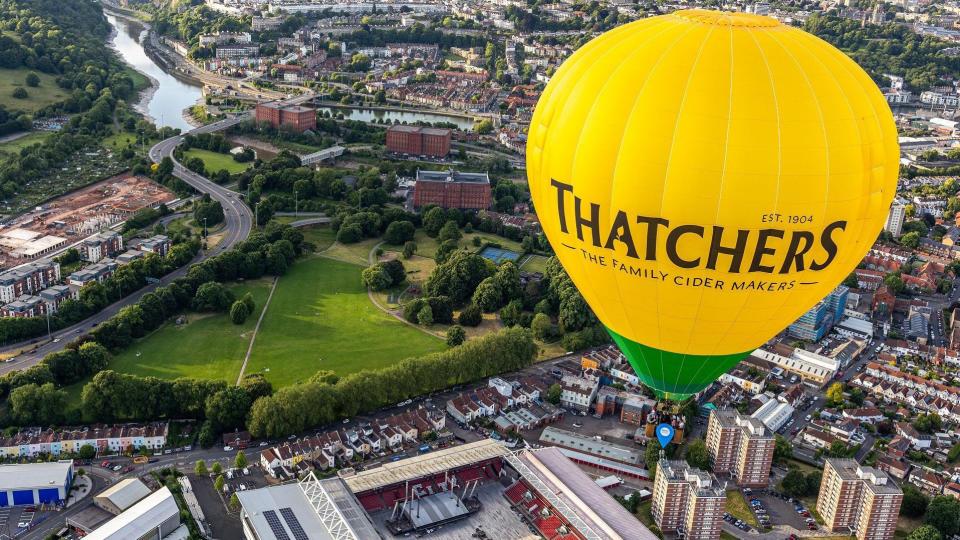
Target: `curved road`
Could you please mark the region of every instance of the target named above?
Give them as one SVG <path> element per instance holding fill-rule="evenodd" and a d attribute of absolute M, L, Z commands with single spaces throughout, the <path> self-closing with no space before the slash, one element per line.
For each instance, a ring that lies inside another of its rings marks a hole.
<path fill-rule="evenodd" d="M 173 158 L 173 151 L 183 140 L 183 134 L 159 142 L 149 150 L 149 157 L 156 163 L 166 156 L 174 160 L 174 175 L 202 193 L 208 193 L 223 206 L 225 218 L 225 231 L 223 239 L 215 249 L 202 251 L 191 262 L 160 279 L 158 283 L 150 284 L 112 304 L 103 310 L 79 323 L 56 332 L 53 340 L 42 344 L 32 351 L 20 355 L 9 361 L 0 364 L 0 375 L 28 368 L 36 364 L 46 355 L 60 350 L 75 337 L 88 332 L 117 313 L 123 308 L 138 302 L 142 296 L 171 281 L 186 274 L 190 266 L 223 252 L 248 237 L 253 223 L 253 214 L 238 194 L 184 167 Z M 239 116 L 210 124 L 191 130 L 190 134 L 208 133 L 225 129 L 242 121 L 245 117 Z M 29 346 L 31 342 L 40 342 L 45 338 L 36 338 L 30 341 L 4 347 L 6 351 L 19 349 Z"/>

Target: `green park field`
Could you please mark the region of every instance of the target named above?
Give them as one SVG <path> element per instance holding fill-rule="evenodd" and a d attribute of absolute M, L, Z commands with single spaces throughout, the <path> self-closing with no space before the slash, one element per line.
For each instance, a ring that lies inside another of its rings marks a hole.
<path fill-rule="evenodd" d="M 183 153 L 184 160 L 196 157 L 202 160 L 208 173 L 215 173 L 221 170 L 227 170 L 228 173 L 233 174 L 239 173 L 244 171 L 252 165 L 252 162 L 245 163 L 241 163 L 234 161 L 231 155 L 219 153 L 197 148 L 191 148 Z"/>
<path fill-rule="evenodd" d="M 199 314 L 191 312 L 186 315 L 187 324 L 177 325 L 174 318 L 149 335 L 136 342 L 111 360 L 110 368 L 119 372 L 170 379 L 188 377 L 236 382 L 256 321 L 269 293 L 271 279 L 263 279 L 240 284 L 229 286 L 238 299 L 248 291 L 253 295 L 257 310 L 241 325 L 234 325 L 226 313 L 210 314 Z"/>
<path fill-rule="evenodd" d="M 54 76 L 36 71 L 41 83 L 36 87 L 30 87 L 26 85 L 25 78 L 31 70 L 26 68 L 18 68 L 16 69 L 0 69 L 0 105 L 4 106 L 9 110 L 20 110 L 31 113 L 52 104 L 62 101 L 69 96 L 69 92 L 57 86 Z M 24 99 L 13 98 L 12 94 L 15 88 L 24 88 L 28 93 L 28 97 Z"/>
<path fill-rule="evenodd" d="M 443 341 L 409 326 L 376 308 L 370 301 L 360 279 L 361 267 L 325 257 L 316 257 L 298 262 L 280 281 L 257 338 L 246 373 L 264 373 L 275 386 L 282 386 L 307 379 L 319 369 L 327 369 L 343 375 L 366 369 L 376 369 L 406 358 L 441 350 L 446 347 Z"/>

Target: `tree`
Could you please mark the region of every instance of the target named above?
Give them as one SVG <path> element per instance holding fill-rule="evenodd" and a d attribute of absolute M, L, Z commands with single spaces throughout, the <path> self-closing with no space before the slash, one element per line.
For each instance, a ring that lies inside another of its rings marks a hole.
<path fill-rule="evenodd" d="M 431 306 L 428 304 L 423 306 L 417 314 L 417 320 L 420 325 L 427 326 L 431 326 L 434 322 L 434 317 L 433 312 Z"/>
<path fill-rule="evenodd" d="M 427 235 L 433 238 L 436 238 L 442 227 L 447 223 L 446 213 L 443 208 L 435 207 L 429 210 L 423 215 L 422 222 L 422 226 Z"/>
<path fill-rule="evenodd" d="M 778 462 L 782 462 L 792 457 L 793 455 L 793 449 L 792 444 L 789 440 L 782 436 L 776 435 L 775 439 L 774 454 L 774 460 Z"/>
<path fill-rule="evenodd" d="M 226 286 L 221 283 L 210 281 L 199 286 L 191 304 L 191 308 L 196 311 L 205 312 L 225 312 L 230 308 L 234 301 L 234 295 Z"/>
<path fill-rule="evenodd" d="M 251 293 L 247 292 L 240 300 L 247 306 L 248 314 L 253 314 L 256 306 L 253 297 Z"/>
<path fill-rule="evenodd" d="M 502 294 L 494 277 L 488 277 L 479 283 L 474 292 L 472 298 L 472 303 L 480 308 L 482 311 L 490 313 L 495 311 L 501 306 Z"/>
<path fill-rule="evenodd" d="M 12 93 L 12 97 L 19 99 L 26 99 L 28 96 L 28 92 L 24 88 L 20 87 L 16 87 Z"/>
<path fill-rule="evenodd" d="M 482 321 L 482 313 L 479 307 L 474 304 L 469 304 L 461 311 L 457 319 L 457 321 L 460 325 L 474 327 L 478 326 Z"/>
<path fill-rule="evenodd" d="M 414 241 L 409 241 L 404 244 L 402 254 L 405 259 L 410 259 L 414 255 L 417 250 L 417 245 Z"/>
<path fill-rule="evenodd" d="M 87 444 L 83 444 L 79 450 L 78 455 L 81 459 L 88 460 L 94 458 L 96 455 L 97 450 L 93 445 Z"/>
<path fill-rule="evenodd" d="M 710 470 L 710 457 L 705 442 L 701 439 L 697 438 L 690 441 L 687 445 L 684 457 L 686 461 L 689 465 L 706 471 Z"/>
<path fill-rule="evenodd" d="M 831 406 L 838 406 L 843 404 L 845 400 L 844 397 L 844 391 L 843 384 L 839 382 L 835 382 L 829 387 L 825 395 L 828 403 Z"/>
<path fill-rule="evenodd" d="M 39 86 L 40 82 L 40 78 L 35 72 L 31 71 L 26 75 L 25 82 L 29 87 L 35 87 Z"/>
<path fill-rule="evenodd" d="M 205 461 L 201 459 L 202 460 L 197 460 L 195 464 L 194 471 L 197 476 L 202 476 L 208 474 L 208 470 Z"/>
<path fill-rule="evenodd" d="M 249 315 L 247 304 L 240 300 L 233 302 L 230 311 L 230 317 L 233 324 L 239 325 L 245 322 Z"/>
<path fill-rule="evenodd" d="M 456 221 L 449 220 L 442 227 L 437 236 L 437 240 L 442 243 L 451 240 L 456 242 L 462 238 L 462 234 L 459 229 Z"/>
<path fill-rule="evenodd" d="M 231 496 L 229 500 L 229 506 L 232 511 L 239 511 L 240 507 L 240 502 L 238 496 L 235 491 Z"/>
<path fill-rule="evenodd" d="M 239 450 L 235 458 L 234 463 L 234 467 L 238 469 L 242 469 L 246 467 L 248 462 L 243 451 Z"/>
<path fill-rule="evenodd" d="M 211 471 L 215 474 L 220 474 L 222 471 L 222 466 L 219 462 L 215 462 L 212 466 Z"/>
<path fill-rule="evenodd" d="M 552 338 L 554 331 L 552 322 L 549 316 L 543 313 L 537 313 L 534 317 L 531 324 L 531 329 L 535 338 L 542 341 L 546 341 Z"/>
<path fill-rule="evenodd" d="M 928 497 L 912 484 L 908 483 L 902 485 L 903 496 L 899 514 L 911 518 L 918 519 L 926 513 L 930 501 Z"/>
<path fill-rule="evenodd" d="M 474 131 L 479 134 L 490 134 L 493 130 L 493 124 L 489 119 L 485 119 L 480 122 L 474 125 Z"/>
<path fill-rule="evenodd" d="M 819 493 L 820 486 L 822 482 L 822 472 L 818 470 L 815 470 L 806 475 L 806 481 L 807 487 L 806 491 L 806 495 L 809 496 L 815 495 Z"/>
<path fill-rule="evenodd" d="M 459 345 L 463 343 L 466 339 L 466 335 L 463 327 L 458 325 L 454 325 L 449 328 L 447 332 L 446 338 L 446 342 L 448 346 L 454 347 Z"/>
<path fill-rule="evenodd" d="M 391 222 L 388 226 L 383 237 L 384 241 L 393 245 L 402 245 L 406 242 L 413 240 L 415 233 L 415 227 L 412 222 L 405 220 Z"/>
<path fill-rule="evenodd" d="M 906 540 L 941 540 L 942 537 L 939 531 L 934 527 L 930 525 L 923 525 L 911 531 L 906 537 Z"/>
<path fill-rule="evenodd" d="M 902 235 L 900 238 L 900 243 L 904 246 L 913 249 L 919 246 L 920 240 L 920 236 L 918 232 L 914 231 Z"/>
<path fill-rule="evenodd" d="M 555 405 L 559 405 L 561 400 L 562 390 L 562 386 L 558 383 L 553 383 L 548 389 L 546 397 L 547 401 Z"/>
<path fill-rule="evenodd" d="M 57 424 L 63 420 L 63 413 L 66 409 L 67 399 L 66 392 L 57 389 L 51 381 L 39 385 L 31 382 L 17 387 L 10 392 L 8 400 L 10 414 L 14 421 L 22 425 L 34 425 Z"/>
<path fill-rule="evenodd" d="M 797 498 L 804 496 L 807 492 L 807 483 L 803 472 L 797 469 L 791 469 L 785 476 L 781 482 L 780 487 L 782 492 L 792 497 Z"/>
<path fill-rule="evenodd" d="M 393 284 L 390 276 L 383 264 L 377 263 L 363 270 L 361 274 L 361 279 L 364 285 L 374 291 L 381 291 L 387 289 Z"/>
<path fill-rule="evenodd" d="M 929 504 L 926 512 L 925 523 L 932 526 L 937 529 L 944 538 L 948 538 L 957 533 L 960 528 L 960 500 L 954 498 L 950 496 L 936 496 Z"/>
<path fill-rule="evenodd" d="M 223 493 L 225 482 L 224 476 L 221 474 L 216 477 L 214 484 L 215 490 L 219 493 Z"/>
<path fill-rule="evenodd" d="M 213 394 L 206 400 L 204 412 L 207 419 L 212 425 L 216 432 L 221 432 L 242 427 L 247 414 L 252 403 L 252 399 L 245 389 L 239 386 L 230 386 Z"/>

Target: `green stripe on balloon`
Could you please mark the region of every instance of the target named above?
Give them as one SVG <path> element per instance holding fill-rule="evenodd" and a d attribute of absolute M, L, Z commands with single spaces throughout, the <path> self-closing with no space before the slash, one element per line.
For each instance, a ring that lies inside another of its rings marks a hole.
<path fill-rule="evenodd" d="M 670 352 L 654 348 L 631 340 L 608 328 L 608 332 L 628 360 L 642 383 L 653 390 L 658 398 L 673 401 L 681 401 L 704 389 L 746 357 L 753 351 L 723 355 L 696 355 Z"/>

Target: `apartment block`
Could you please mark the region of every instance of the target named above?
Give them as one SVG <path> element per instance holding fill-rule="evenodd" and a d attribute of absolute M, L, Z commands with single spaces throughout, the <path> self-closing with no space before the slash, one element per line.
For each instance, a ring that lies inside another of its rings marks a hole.
<path fill-rule="evenodd" d="M 115 231 L 106 231 L 91 236 L 85 239 L 80 246 L 82 255 L 85 260 L 95 263 L 105 258 L 114 256 L 123 249 L 123 238 Z"/>
<path fill-rule="evenodd" d="M 24 295 L 34 294 L 59 282 L 61 278 L 59 263 L 48 260 L 43 260 L 29 263 L 4 272 L 0 273 L 0 302 L 9 303 Z"/>
<path fill-rule="evenodd" d="M 710 474 L 696 468 L 691 467 L 683 460 L 659 460 L 654 486 L 651 511 L 657 525 L 663 533 L 682 534 L 687 540 L 719 540 L 721 531 L 721 522 L 725 507 L 725 493 Z"/>
<path fill-rule="evenodd" d="M 771 468 L 775 443 L 774 434 L 758 419 L 743 415 L 733 410 L 713 410 L 710 415 L 706 438 L 706 445 L 710 455 L 713 472 L 718 475 L 729 475 L 741 487 L 766 487 L 769 483 L 769 476 Z"/>
<path fill-rule="evenodd" d="M 889 540 L 893 538 L 903 494 L 901 490 L 892 480 L 887 473 L 875 468 L 862 466 L 853 459 L 840 459 L 828 458 L 825 464 L 816 508 L 830 531 L 854 534 L 860 540 Z"/>

